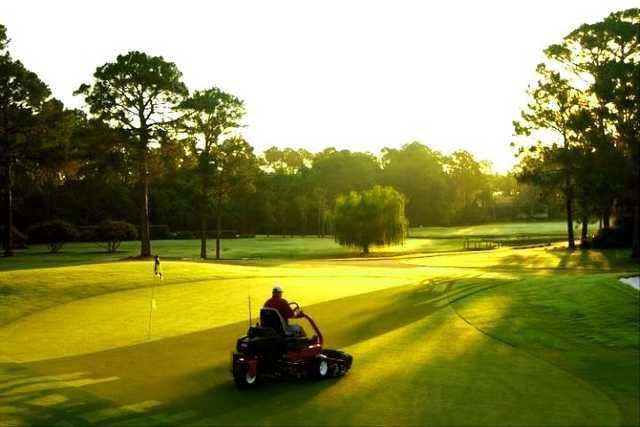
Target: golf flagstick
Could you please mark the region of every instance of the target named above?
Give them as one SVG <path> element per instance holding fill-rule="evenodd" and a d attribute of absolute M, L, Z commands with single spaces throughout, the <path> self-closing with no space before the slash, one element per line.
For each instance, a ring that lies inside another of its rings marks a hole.
<path fill-rule="evenodd" d="M 252 321 L 251 304 L 250 289 L 250 285 L 249 283 L 247 287 L 248 291 L 248 300 L 249 318 L 249 327 L 253 326 L 252 325 Z"/>
<path fill-rule="evenodd" d="M 150 301 L 149 314 L 147 334 L 147 340 L 149 340 L 151 335 L 152 315 L 153 310 L 157 309 L 155 298 L 155 279 L 151 288 L 151 297 Z M 156 255 L 154 259 L 154 276 L 160 278 L 160 280 L 163 280 L 163 275 L 161 266 L 159 256 Z"/>
<path fill-rule="evenodd" d="M 156 308 L 155 297 L 155 280 L 154 282 L 151 291 L 151 295 L 149 311 L 148 327 L 147 334 L 147 340 L 151 339 L 150 338 L 151 331 L 152 317 L 152 313 L 155 308 Z"/>

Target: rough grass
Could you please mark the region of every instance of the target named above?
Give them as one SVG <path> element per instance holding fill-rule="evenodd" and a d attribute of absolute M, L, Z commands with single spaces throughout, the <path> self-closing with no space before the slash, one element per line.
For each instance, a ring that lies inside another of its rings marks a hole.
<path fill-rule="evenodd" d="M 504 249 L 474 253 L 437 253 L 390 258 L 250 261 L 229 263 L 164 261 L 164 281 L 153 277 L 151 261 L 96 263 L 97 254 L 88 254 L 76 265 L 17 267 L 28 256 L 9 261 L 0 273 L 0 358 L 0 424 L 181 424 L 434 425 L 637 425 L 640 421 L 637 402 L 640 397 L 640 320 L 638 291 L 618 283 L 617 276 L 637 274 L 639 268 L 628 263 L 628 251 L 568 252 L 560 248 Z M 247 326 L 247 296 L 251 295 L 255 310 L 268 295 L 272 282 L 283 283 L 286 298 L 299 301 L 321 326 L 329 347 L 342 348 L 354 354 L 354 367 L 346 378 L 330 381 L 269 383 L 247 393 L 235 390 L 228 371 L 230 350 Z M 152 312 L 151 337 L 147 340 L 151 291 L 158 305 Z"/>

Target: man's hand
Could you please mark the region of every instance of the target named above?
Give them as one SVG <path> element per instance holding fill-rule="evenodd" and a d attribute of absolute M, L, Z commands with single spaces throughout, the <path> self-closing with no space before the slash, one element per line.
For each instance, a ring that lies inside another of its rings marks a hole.
<path fill-rule="evenodd" d="M 296 317 L 298 318 L 302 318 L 304 316 L 304 312 L 301 310 L 300 309 Z"/>

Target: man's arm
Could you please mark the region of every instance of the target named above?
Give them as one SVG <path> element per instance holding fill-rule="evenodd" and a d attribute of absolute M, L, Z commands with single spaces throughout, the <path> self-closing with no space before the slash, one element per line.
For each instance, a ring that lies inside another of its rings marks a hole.
<path fill-rule="evenodd" d="M 294 318 L 294 314 L 293 311 L 286 300 L 282 299 L 281 304 L 281 306 L 279 310 L 283 316 L 287 319 Z"/>

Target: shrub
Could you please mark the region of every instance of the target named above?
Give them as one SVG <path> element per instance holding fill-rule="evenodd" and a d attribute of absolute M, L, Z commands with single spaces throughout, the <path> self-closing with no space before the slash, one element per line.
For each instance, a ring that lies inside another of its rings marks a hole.
<path fill-rule="evenodd" d="M 624 227 L 620 227 L 605 229 L 600 229 L 594 237 L 592 241 L 592 247 L 600 249 L 615 248 L 627 248 L 631 247 L 632 241 L 631 237 L 632 235 L 630 228 Z"/>
<path fill-rule="evenodd" d="M 181 240 L 185 240 L 196 239 L 195 235 L 192 231 L 186 230 L 180 230 L 182 231 L 177 231 L 171 234 L 171 235 L 173 239 Z"/>
<path fill-rule="evenodd" d="M 26 244 L 27 242 L 27 236 L 23 233 L 19 231 L 16 227 L 12 227 L 12 237 L 13 249 L 24 249 L 28 246 Z M 4 236 L 4 226 L 0 226 L 0 236 Z M 1 244 L 4 250 L 4 238 Z"/>
<path fill-rule="evenodd" d="M 59 251 L 63 247 L 64 243 L 74 240 L 77 236 L 78 232 L 74 225 L 61 220 L 53 220 L 35 224 L 28 229 L 29 241 L 36 243 L 44 243 L 49 246 L 50 252 L 55 253 Z"/>
<path fill-rule="evenodd" d="M 239 235 L 237 230 L 221 230 L 221 235 L 220 237 L 224 239 L 233 239 L 238 238 Z M 217 234 L 214 230 L 214 238 L 215 236 L 216 238 Z"/>
<path fill-rule="evenodd" d="M 98 241 L 97 232 L 98 226 L 93 225 L 91 226 L 81 226 L 77 228 L 79 233 L 77 239 L 78 241 L 87 242 L 94 242 Z"/>
<path fill-rule="evenodd" d="M 150 225 L 149 229 L 150 231 L 150 239 L 153 240 L 162 240 L 169 239 L 170 237 L 170 231 L 168 225 Z"/>
<path fill-rule="evenodd" d="M 220 238 L 223 239 L 233 239 L 237 238 L 239 234 L 237 230 L 223 229 L 220 232 Z M 216 239 L 217 237 L 217 230 L 215 229 L 209 229 L 211 230 L 207 230 L 206 235 L 208 239 Z M 197 232 L 197 238 L 201 238 L 201 232 Z"/>
<path fill-rule="evenodd" d="M 138 234 L 135 226 L 134 225 L 124 221 L 118 221 L 106 220 L 99 225 L 96 231 L 96 236 L 98 241 L 105 242 L 106 246 L 107 252 L 111 253 L 115 252 L 120 245 L 122 241 L 131 240 L 136 239 Z"/>

